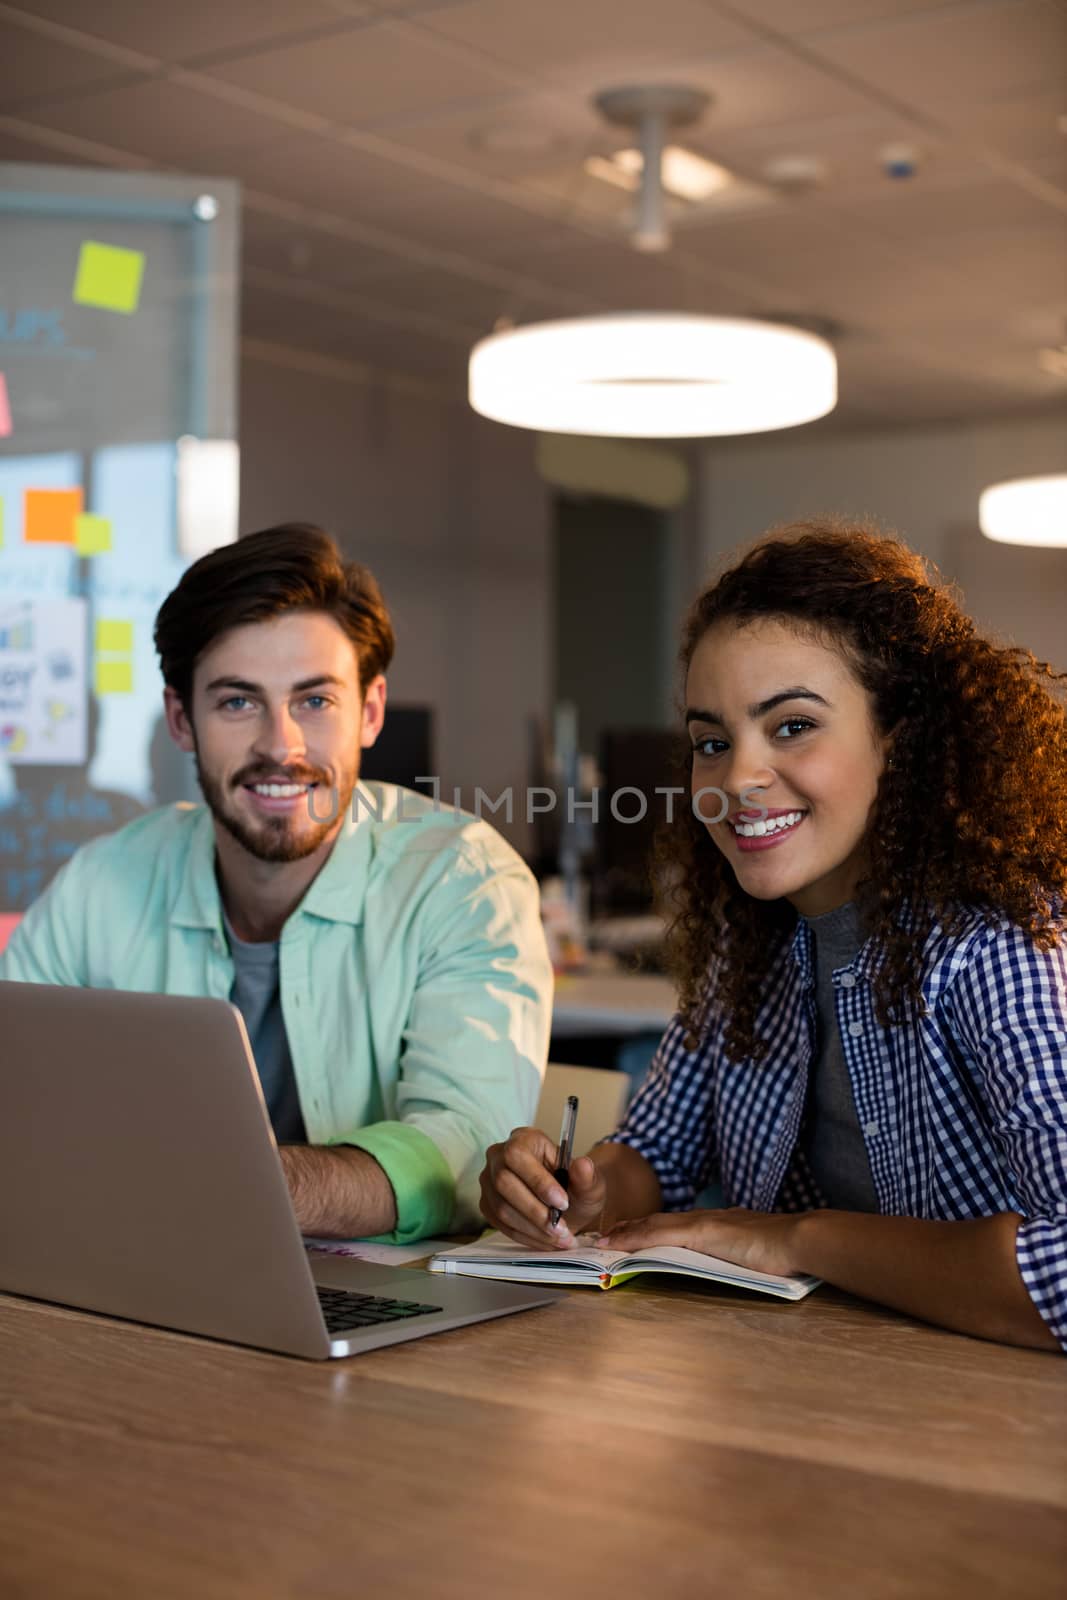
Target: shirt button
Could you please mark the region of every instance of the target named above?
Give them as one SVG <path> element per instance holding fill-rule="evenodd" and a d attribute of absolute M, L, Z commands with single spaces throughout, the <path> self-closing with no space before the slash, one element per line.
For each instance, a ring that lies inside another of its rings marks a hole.
<path fill-rule="evenodd" d="M 875 1122 L 868 1122 L 863 1125 L 862 1131 L 866 1136 L 875 1137 L 879 1134 L 879 1125 Z"/>
<path fill-rule="evenodd" d="M 848 1032 L 850 1036 L 857 1038 L 863 1035 L 865 1031 L 864 1024 L 859 1021 L 853 1021 L 848 1024 Z"/>
<path fill-rule="evenodd" d="M 847 989 L 851 989 L 855 986 L 857 981 L 854 974 L 847 972 L 841 975 L 840 982 L 840 986 Z"/>

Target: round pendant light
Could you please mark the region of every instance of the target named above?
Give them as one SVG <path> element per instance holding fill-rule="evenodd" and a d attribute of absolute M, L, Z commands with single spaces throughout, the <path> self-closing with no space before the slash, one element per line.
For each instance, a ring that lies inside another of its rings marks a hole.
<path fill-rule="evenodd" d="M 984 535 L 994 541 L 1022 545 L 1054 547 L 1067 547 L 1067 473 L 1055 475 L 1037 476 L 1005 481 L 986 488 L 981 494 L 979 504 L 979 524 Z"/>
<path fill-rule="evenodd" d="M 637 311 L 556 320 L 500 330 L 476 343 L 470 355 L 468 395 L 473 410 L 495 421 L 549 433 L 652 438 L 671 438 L 753 433 L 795 426 L 827 414 L 837 403 L 837 368 L 833 347 L 819 335 L 777 322 L 682 313 Z M 641 180 L 630 244 L 645 252 L 664 252 L 670 241 L 664 205 L 662 166 L 666 132 L 696 121 L 710 102 L 705 91 L 671 84 L 610 90 L 595 100 L 605 118 L 636 132 L 642 155 Z"/>
<path fill-rule="evenodd" d="M 836 405 L 836 358 L 826 340 L 800 329 L 757 321 L 667 313 L 627 313 L 544 322 L 493 334 L 473 347 L 469 365 L 469 399 L 474 410 L 496 421 L 547 432 L 636 437 L 680 437 L 751 433 L 794 426 L 826 414 Z"/>

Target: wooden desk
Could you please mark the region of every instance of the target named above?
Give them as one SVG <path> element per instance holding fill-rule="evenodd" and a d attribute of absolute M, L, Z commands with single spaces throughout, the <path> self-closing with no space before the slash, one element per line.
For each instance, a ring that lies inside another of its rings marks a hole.
<path fill-rule="evenodd" d="M 620 972 L 583 975 L 562 975 L 556 979 L 551 1032 L 555 1039 L 612 1033 L 622 1036 L 663 1032 L 677 1010 L 676 989 L 669 979 L 654 974 Z"/>
<path fill-rule="evenodd" d="M 0 1297 L 0 1593 L 18 1600 L 453 1600 L 623 1597 L 841 1600 L 1060 1600 L 1067 1570 L 1067 1363 L 1060 1357 L 1003 1348 L 940 1332 L 823 1289 L 798 1306 L 761 1301 L 717 1288 L 665 1289 L 645 1283 L 607 1294 L 574 1289 L 563 1304 L 337 1363 L 309 1364 Z"/>

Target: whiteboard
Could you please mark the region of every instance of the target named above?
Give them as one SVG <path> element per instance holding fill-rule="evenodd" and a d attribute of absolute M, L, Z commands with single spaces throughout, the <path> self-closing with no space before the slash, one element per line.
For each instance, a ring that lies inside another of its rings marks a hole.
<path fill-rule="evenodd" d="M 190 560 L 179 550 L 176 469 L 179 439 L 236 440 L 236 334 L 239 189 L 229 180 L 0 163 L 0 915 L 25 910 L 79 845 L 164 802 L 196 793 L 191 766 L 170 744 L 162 723 L 162 685 L 152 639 L 154 615 Z"/>

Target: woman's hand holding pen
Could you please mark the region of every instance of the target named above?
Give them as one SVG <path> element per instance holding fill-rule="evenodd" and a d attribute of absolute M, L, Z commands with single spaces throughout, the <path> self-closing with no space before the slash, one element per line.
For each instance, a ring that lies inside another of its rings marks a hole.
<path fill-rule="evenodd" d="M 526 1127 L 514 1130 L 506 1142 L 489 1146 L 481 1179 L 481 1211 L 491 1224 L 521 1244 L 544 1249 L 571 1248 L 576 1234 L 600 1225 L 606 1199 L 605 1176 L 589 1156 L 570 1161 L 568 1191 L 564 1191 L 554 1176 L 559 1157 L 559 1147 L 539 1129 Z M 562 1213 L 557 1227 L 551 1227 L 549 1212 L 553 1207 Z"/>

